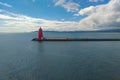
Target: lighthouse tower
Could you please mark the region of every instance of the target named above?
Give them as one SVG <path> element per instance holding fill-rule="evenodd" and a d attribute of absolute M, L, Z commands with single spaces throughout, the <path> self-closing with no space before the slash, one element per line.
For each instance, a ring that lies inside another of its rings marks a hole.
<path fill-rule="evenodd" d="M 38 32 L 38 39 L 41 40 L 43 39 L 43 32 L 41 26 Z"/>

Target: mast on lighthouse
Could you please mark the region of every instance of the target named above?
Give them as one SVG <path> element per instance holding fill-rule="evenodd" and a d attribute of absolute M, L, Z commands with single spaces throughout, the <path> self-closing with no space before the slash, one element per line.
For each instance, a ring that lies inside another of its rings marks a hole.
<path fill-rule="evenodd" d="M 38 32 L 38 39 L 41 40 L 43 39 L 43 31 L 41 27 L 40 28 Z"/>

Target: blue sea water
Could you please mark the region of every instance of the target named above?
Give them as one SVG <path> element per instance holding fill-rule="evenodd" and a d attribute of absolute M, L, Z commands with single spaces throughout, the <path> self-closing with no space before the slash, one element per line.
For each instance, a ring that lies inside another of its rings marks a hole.
<path fill-rule="evenodd" d="M 115 41 L 89 42 L 83 42 L 85 41 L 77 42 L 73 42 L 75 41 L 69 42 L 38 42 L 30 41 L 37 36 L 37 35 L 36 31 L 32 33 L 0 33 L 0 80 L 120 80 L 120 41 Z M 44 32 L 45 37 L 60 37 L 81 38 L 120 38 L 120 33 L 100 33 L 95 32 L 91 33 L 69 32 L 70 33 L 64 32 Z"/>

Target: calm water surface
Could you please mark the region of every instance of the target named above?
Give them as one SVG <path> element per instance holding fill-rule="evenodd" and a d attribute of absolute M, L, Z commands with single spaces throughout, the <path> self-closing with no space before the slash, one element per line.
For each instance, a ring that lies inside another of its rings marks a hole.
<path fill-rule="evenodd" d="M 25 33 L 7 34 L 0 33 L 0 80 L 120 80 L 120 42 L 118 41 L 112 41 L 106 42 L 108 41 L 98 42 L 70 42 L 35 42 L 31 41 L 31 39 L 37 36 L 36 33 Z M 102 38 L 120 38 L 120 33 L 72 33 L 68 33 L 62 32 L 64 33 L 54 32 L 45 32 L 44 34 L 48 37 L 71 37 L 86 38 L 90 37 L 95 38 L 93 37 Z"/>

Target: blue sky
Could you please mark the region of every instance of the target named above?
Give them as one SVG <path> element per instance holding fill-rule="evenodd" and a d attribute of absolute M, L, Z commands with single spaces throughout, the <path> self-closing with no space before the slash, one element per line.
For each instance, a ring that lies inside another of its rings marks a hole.
<path fill-rule="evenodd" d="M 46 30 L 60 30 L 64 31 L 68 30 L 72 31 L 73 30 L 91 30 L 102 29 L 104 28 L 101 21 L 105 19 L 101 18 L 101 20 L 97 20 L 95 22 L 95 19 L 99 19 L 96 17 L 97 16 L 100 17 L 106 17 L 107 19 L 112 18 L 113 20 L 112 16 L 118 16 L 118 14 L 110 14 L 112 15 L 110 16 L 106 15 L 107 13 L 111 11 L 113 13 L 114 10 L 108 10 L 109 7 L 111 6 L 117 8 L 119 8 L 118 0 L 11 0 L 13 1 L 7 0 L 0 0 L 0 21 L 1 25 L 0 28 L 1 28 L 0 32 L 21 32 L 37 30 L 39 26 L 39 25 L 44 27 L 43 28 Z M 107 22 L 103 22 L 106 30 L 107 29 L 109 28 L 107 26 L 110 24 L 112 25 L 110 28 L 118 28 L 118 26 L 112 24 L 111 21 L 105 21 Z M 102 12 L 104 12 L 105 9 L 106 14 Z M 16 25 L 18 22 L 20 25 Z M 22 23 L 22 21 L 24 25 L 21 25 Z M 68 26 L 70 24 L 73 26 Z M 21 27 L 25 29 L 23 29 L 19 28 Z M 119 9 L 118 11 L 115 12 L 119 12 Z M 97 15 L 95 16 L 94 16 L 92 15 Z M 117 21 L 116 24 L 118 24 Z M 90 26 L 90 27 L 88 26 L 89 24 Z M 98 14 L 101 13 L 100 15 Z M 104 16 L 100 16 L 101 15 L 102 15 Z M 27 28 L 25 27 L 28 26 Z M 28 30 L 23 30 L 26 29 Z M 118 6 L 116 6 L 117 4 Z M 93 20 L 94 17 L 94 21 Z M 90 18 L 90 22 L 89 20 Z M 24 20 L 26 21 L 23 21 Z M 97 25 L 98 24 L 100 25 Z M 50 25 L 52 26 L 49 26 Z M 15 27 L 12 27 L 13 26 Z"/>
<path fill-rule="evenodd" d="M 55 6 L 55 2 L 57 2 L 57 0 L 11 0 L 13 1 L 7 0 L 1 0 L 2 3 L 6 3 L 11 5 L 13 7 L 9 8 L 5 6 L 0 5 L 0 8 L 3 9 L 16 13 L 21 14 L 27 15 L 32 17 L 41 18 L 53 20 L 60 20 L 64 19 L 68 21 L 69 19 L 69 21 L 72 20 L 78 21 L 84 16 L 81 16 L 76 18 L 72 15 L 76 13 L 77 12 L 69 12 L 64 8 L 61 6 Z M 91 6 L 91 5 L 96 6 L 94 5 L 104 4 L 108 3 L 108 0 L 95 2 L 91 2 L 88 0 L 68 0 L 68 2 L 76 2 L 74 3 L 81 5 L 77 8 L 80 9 Z"/>

